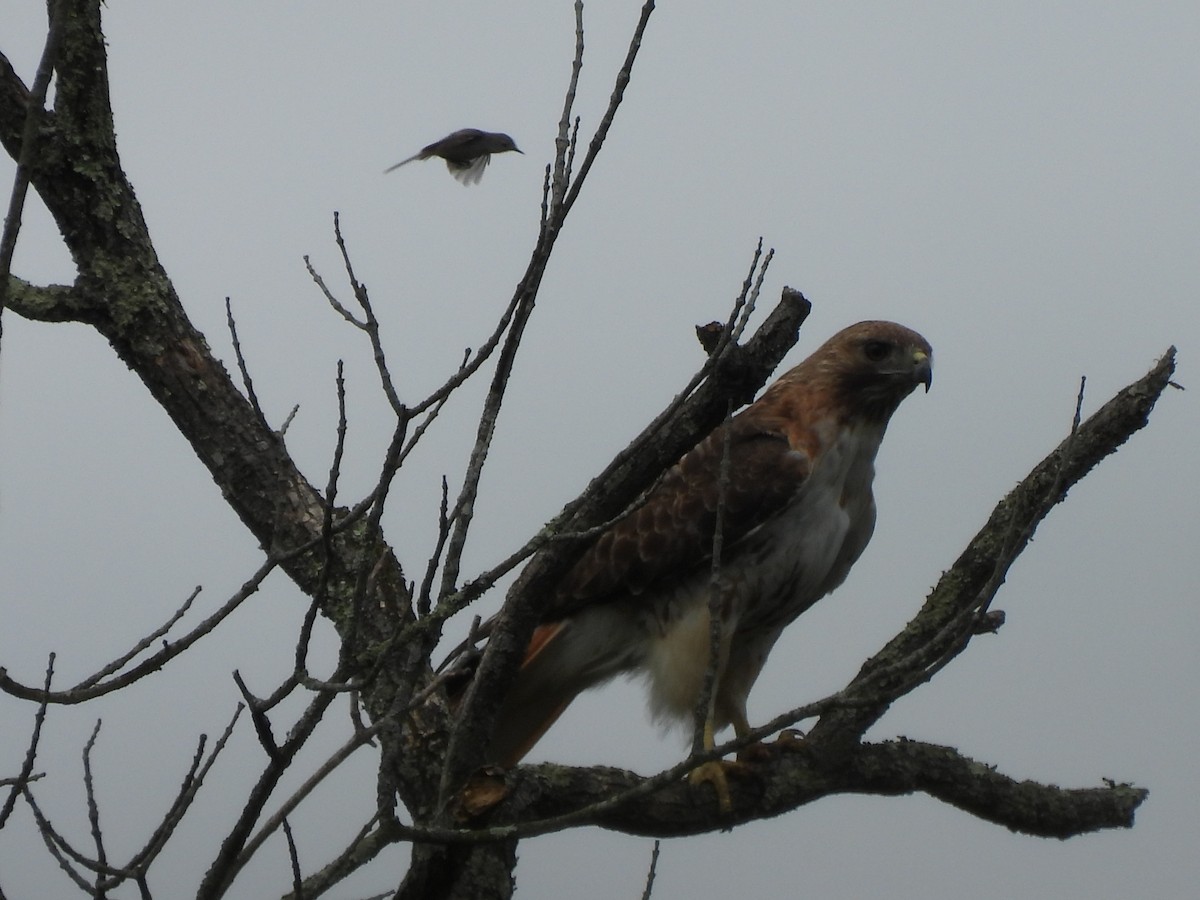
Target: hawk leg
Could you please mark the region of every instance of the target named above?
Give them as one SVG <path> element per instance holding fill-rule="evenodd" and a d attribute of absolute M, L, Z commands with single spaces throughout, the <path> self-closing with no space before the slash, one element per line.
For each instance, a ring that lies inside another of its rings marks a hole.
<path fill-rule="evenodd" d="M 728 774 L 740 774 L 746 770 L 745 764 L 739 761 L 716 759 L 700 764 L 689 773 L 688 780 L 690 784 L 710 783 L 716 792 L 719 808 L 723 816 L 732 812 L 732 803 L 728 783 Z M 710 750 L 716 745 L 713 715 L 711 711 L 704 722 L 703 745 L 705 750 Z M 748 732 L 749 728 L 744 716 L 738 716 L 734 723 L 735 733 L 740 736 Z"/>

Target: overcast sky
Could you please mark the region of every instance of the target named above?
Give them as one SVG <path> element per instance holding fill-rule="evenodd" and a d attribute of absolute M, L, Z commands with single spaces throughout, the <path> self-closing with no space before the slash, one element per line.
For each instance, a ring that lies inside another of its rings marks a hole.
<path fill-rule="evenodd" d="M 948 743 L 1014 777 L 1077 787 L 1124 779 L 1151 789 L 1134 828 L 1057 842 L 1016 835 L 926 798 L 837 797 L 731 832 L 664 844 L 655 897 L 1125 898 L 1191 896 L 1200 877 L 1196 840 L 1200 730 L 1196 449 L 1200 311 L 1200 8 L 1193 2 L 660 3 L 622 110 L 556 250 L 508 397 L 480 500 L 468 572 L 497 562 L 554 513 L 668 400 L 703 360 L 692 326 L 726 315 L 759 237 L 776 251 L 762 302 L 770 306 L 786 283 L 815 305 L 790 365 L 846 323 L 888 318 L 920 330 L 935 347 L 934 389 L 904 402 L 879 454 L 876 537 L 844 586 L 795 623 L 777 646 L 749 704 L 753 723 L 839 688 L 908 619 L 1004 493 L 1067 433 L 1081 375 L 1089 412 L 1177 344 L 1184 392 L 1167 391 L 1145 430 L 1079 485 L 1043 525 L 995 602 L 1009 620 L 890 712 L 871 733 Z M 404 399 L 417 401 L 487 334 L 527 263 L 574 43 L 571 3 L 162 3 L 128 0 L 103 9 L 121 157 L 187 312 L 230 366 L 223 300 L 230 296 L 260 397 L 276 425 L 299 403 L 287 443 L 307 476 L 323 484 L 335 437 L 334 366 L 344 358 L 352 407 L 344 498 L 373 485 L 390 427 L 365 340 L 330 311 L 302 267 L 305 253 L 344 297 L 331 219 L 337 210 L 359 274 L 370 288 Z M 4 314 L 0 383 L 0 663 L 22 682 L 40 682 L 47 652 L 57 651 L 61 685 L 96 669 L 164 619 L 198 583 L 204 612 L 218 606 L 259 564 L 258 549 L 166 417 L 98 335 L 82 326 L 32 324 Z M 221 632 L 148 683 L 92 706 L 50 710 L 37 790 L 61 828 L 87 845 L 79 753 L 98 716 L 104 719 L 94 764 L 112 858 L 137 848 L 174 793 L 200 732 L 220 733 L 237 699 L 231 669 L 264 694 L 286 673 L 306 599 L 278 574 Z M 517 874 L 521 897 L 637 898 L 652 842 L 589 829 L 523 842 Z M 577 702 L 529 758 L 626 766 L 646 774 L 680 759 L 682 743 L 648 723 L 637 686 L 618 683 Z M 384 525 L 410 573 L 419 571 L 432 540 L 440 475 L 458 476 L 481 392 L 466 390 L 403 473 Z M 162 897 L 191 895 L 262 756 L 243 727 L 153 884 Z M 316 796 L 320 814 L 295 819 L 302 862 L 314 870 L 369 816 L 374 761 L 365 754 Z M 601 114 L 639 9 L 632 0 L 590 4 L 578 111 L 589 136 Z M 481 185 L 464 189 L 435 161 L 382 170 L 457 127 L 508 131 L 526 153 L 495 157 Z M 70 887 L 29 831 L 27 817 L 0 835 L 0 883 L 11 898 L 68 895 Z M 13 272 L 38 283 L 70 283 L 74 271 L 52 223 L 31 200 Z M 44 36 L 44 2 L 2 0 L 0 47 L 30 82 Z M 0 776 L 18 769 L 33 709 L 0 697 Z M 290 886 L 283 848 L 276 844 L 245 875 L 233 897 L 274 897 Z M 404 850 L 331 895 L 349 899 L 394 885 Z M 320 748 L 340 742 L 345 719 L 335 718 Z"/>

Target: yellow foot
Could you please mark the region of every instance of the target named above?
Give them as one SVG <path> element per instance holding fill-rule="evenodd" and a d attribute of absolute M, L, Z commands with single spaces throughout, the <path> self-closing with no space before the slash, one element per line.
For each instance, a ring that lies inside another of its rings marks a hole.
<path fill-rule="evenodd" d="M 732 810 L 732 804 L 728 781 L 728 774 L 740 774 L 746 770 L 746 766 L 738 762 L 723 760 L 712 760 L 698 766 L 689 773 L 688 780 L 690 784 L 711 783 L 716 793 L 720 811 L 724 814 L 729 814 Z"/>

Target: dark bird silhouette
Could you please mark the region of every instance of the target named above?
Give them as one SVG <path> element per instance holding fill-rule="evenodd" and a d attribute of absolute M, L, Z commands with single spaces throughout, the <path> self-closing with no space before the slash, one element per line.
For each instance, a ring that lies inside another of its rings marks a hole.
<path fill-rule="evenodd" d="M 509 135 L 469 128 L 459 130 L 423 148 L 417 153 L 385 170 L 385 174 L 413 161 L 438 157 L 444 160 L 452 176 L 465 185 L 479 182 L 492 154 L 510 151 L 522 153 Z"/>

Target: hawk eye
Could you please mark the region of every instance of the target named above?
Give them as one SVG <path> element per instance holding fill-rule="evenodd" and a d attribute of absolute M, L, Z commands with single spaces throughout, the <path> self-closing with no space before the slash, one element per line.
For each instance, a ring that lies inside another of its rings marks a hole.
<path fill-rule="evenodd" d="M 891 349 L 890 344 L 885 341 L 879 340 L 869 340 L 864 345 L 864 353 L 869 360 L 873 362 L 877 362 L 881 361 L 888 356 Z"/>

